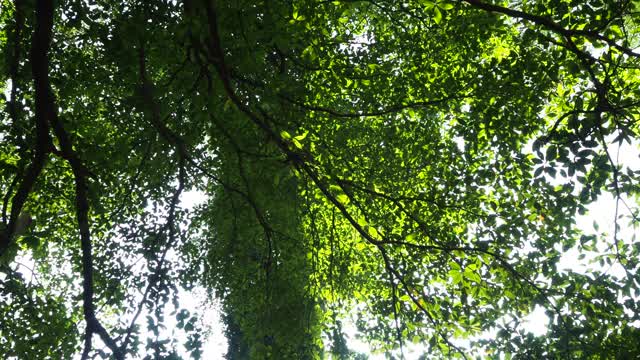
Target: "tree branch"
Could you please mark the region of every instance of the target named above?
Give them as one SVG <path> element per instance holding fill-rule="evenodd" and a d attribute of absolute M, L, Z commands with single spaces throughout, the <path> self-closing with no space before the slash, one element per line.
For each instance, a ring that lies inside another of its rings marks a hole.
<path fill-rule="evenodd" d="M 115 342 L 96 318 L 93 300 L 93 259 L 88 215 L 89 209 L 86 179 L 88 172 L 73 149 L 72 141 L 58 117 L 55 101 L 48 75 L 49 60 L 48 56 L 52 35 L 54 11 L 53 1 L 43 0 L 38 0 L 36 7 L 36 24 L 31 57 L 36 94 L 36 126 L 39 141 L 36 145 L 36 156 L 18 193 L 14 199 L 14 204 L 19 194 L 24 194 L 25 199 L 28 191 L 21 190 L 34 181 L 44 165 L 45 156 L 54 149 L 49 136 L 49 125 L 51 126 L 61 146 L 60 155 L 66 159 L 72 169 L 74 175 L 76 199 L 75 198 L 76 214 L 81 239 L 82 259 L 83 291 L 83 309 L 86 325 L 85 346 L 91 346 L 91 335 L 96 332 L 112 351 L 115 359 L 124 359 Z M 18 215 L 21 207 L 12 207 L 10 225 Z M 83 356 L 87 355 L 89 351 L 86 347 L 83 351 Z"/>
<path fill-rule="evenodd" d="M 618 44 L 616 41 L 596 32 L 587 30 L 581 30 L 567 29 L 550 19 L 545 17 L 531 14 L 522 11 L 511 9 L 497 5 L 491 4 L 478 0 L 460 0 L 472 6 L 486 11 L 500 13 L 512 17 L 528 21 L 544 27 L 568 39 L 572 37 L 580 36 L 604 42 L 608 45 L 615 48 L 628 56 L 636 57 L 640 57 L 640 53 L 635 52 L 629 48 Z"/>
<path fill-rule="evenodd" d="M 30 60 L 34 80 L 35 96 L 35 119 L 36 135 L 33 158 L 12 199 L 9 221 L 4 232 L 0 233 L 0 256 L 4 253 L 10 244 L 15 231 L 19 215 L 39 175 L 44 167 L 48 154 L 53 146 L 49 134 L 49 119 L 55 111 L 53 105 L 48 74 L 48 53 L 52 35 L 53 19 L 53 6 L 50 1 L 38 1 L 36 9 L 36 21 L 32 41 Z"/>

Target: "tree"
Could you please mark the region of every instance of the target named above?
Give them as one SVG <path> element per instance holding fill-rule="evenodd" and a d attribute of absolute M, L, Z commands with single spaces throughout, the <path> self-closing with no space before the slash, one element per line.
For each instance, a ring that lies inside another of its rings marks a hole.
<path fill-rule="evenodd" d="M 343 324 L 353 321 L 372 349 L 400 359 L 413 342 L 423 347 L 423 358 L 631 358 L 638 355 L 639 246 L 634 237 L 624 238 L 619 228 L 637 225 L 638 168 L 619 162 L 615 150 L 637 151 L 640 88 L 637 3 L 626 0 L 541 0 L 517 2 L 481 0 L 393 2 L 363 1 L 91 1 L 1 0 L 0 5 L 0 81 L 6 90 L 0 100 L 0 190 L 3 196 L 0 241 L 0 353 L 14 358 L 176 358 L 182 345 L 195 359 L 201 356 L 202 337 L 197 315 L 179 304 L 179 290 L 203 286 L 223 303 L 230 359 L 365 358 L 348 348 Z M 609 196 L 616 202 L 611 234 L 577 227 L 576 218 L 598 199 Z M 536 307 L 544 308 L 549 319 L 546 335 L 534 336 L 523 325 L 523 319 Z M 187 189 L 200 191 L 207 200 L 191 212 L 180 201 Z M 587 269 L 581 272 L 562 269 L 558 261 L 572 253 Z M 177 322 L 176 329 L 165 329 L 167 307 Z"/>

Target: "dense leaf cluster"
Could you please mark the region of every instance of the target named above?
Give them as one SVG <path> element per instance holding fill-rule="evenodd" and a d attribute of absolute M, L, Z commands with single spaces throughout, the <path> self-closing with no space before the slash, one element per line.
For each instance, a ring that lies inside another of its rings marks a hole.
<path fill-rule="evenodd" d="M 351 327 L 371 350 L 391 358 L 487 358 L 628 359 L 639 355 L 640 247 L 635 238 L 640 168 L 627 160 L 637 156 L 640 89 L 639 6 L 630 0 L 432 1 L 168 1 L 0 0 L 0 142 L 0 187 L 2 219 L 0 226 L 0 355 L 17 358 L 173 358 L 202 356 L 203 330 L 198 311 L 181 304 L 180 294 L 200 286 L 222 302 L 230 359 L 361 359 L 367 357 L 350 348 Z M 578 219 L 608 198 L 616 210 L 600 219 L 611 231 L 578 227 Z M 523 320 L 536 308 L 546 311 L 546 334 L 535 336 Z M 203 198 L 194 209 L 182 201 L 189 192 Z"/>

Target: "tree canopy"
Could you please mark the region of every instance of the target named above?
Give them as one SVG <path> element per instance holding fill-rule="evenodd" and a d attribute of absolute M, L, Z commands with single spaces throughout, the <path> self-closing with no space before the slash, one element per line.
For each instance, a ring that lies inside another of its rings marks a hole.
<path fill-rule="evenodd" d="M 640 4 L 630 0 L 535 0 L 297 1 L 0 0 L 0 187 L 2 218 L 0 226 L 0 357 L 22 359 L 116 358 L 175 359 L 182 355 L 201 358 L 205 331 L 199 311 L 181 304 L 179 293 L 201 287 L 221 302 L 228 345 L 227 359 L 365 359 L 369 355 L 350 348 L 347 327 L 353 327 L 372 352 L 391 358 L 430 358 L 629 359 L 640 355 L 640 244 L 632 234 L 638 223 L 639 170 L 619 154 L 637 158 L 640 111 Z M 576 222 L 602 199 L 612 199 L 616 209 L 588 229 Z M 523 320 L 538 307 L 548 316 L 545 334 L 534 335 Z M 183 199 L 189 191 L 203 200 L 193 210 Z M 576 267 L 560 266 L 568 256 Z M 612 224 L 611 231 L 600 230 L 600 224 Z"/>

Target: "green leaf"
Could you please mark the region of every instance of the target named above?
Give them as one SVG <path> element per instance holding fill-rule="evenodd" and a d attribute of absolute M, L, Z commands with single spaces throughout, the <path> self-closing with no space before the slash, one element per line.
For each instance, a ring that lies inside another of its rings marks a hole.
<path fill-rule="evenodd" d="M 336 196 L 336 198 L 338 201 L 339 202 L 346 205 L 346 203 L 347 205 L 350 201 L 349 197 L 345 194 L 340 194 Z"/>
<path fill-rule="evenodd" d="M 439 8 L 438 7 L 434 7 L 433 10 L 433 19 L 436 24 L 440 24 L 440 23 L 442 20 L 442 14 Z"/>
<path fill-rule="evenodd" d="M 280 134 L 281 138 L 287 140 L 291 139 L 291 134 L 286 131 L 281 131 Z"/>
<path fill-rule="evenodd" d="M 308 130 L 306 131 L 305 131 L 301 134 L 293 138 L 296 140 L 301 141 L 305 139 L 309 132 Z"/>
<path fill-rule="evenodd" d="M 443 10 L 450 10 L 454 8 L 454 4 L 449 2 L 442 2 L 437 4 L 439 8 L 441 8 Z"/>
<path fill-rule="evenodd" d="M 428 0 L 420 0 L 420 2 L 425 8 L 429 10 L 435 7 L 436 5 L 437 4 L 433 2 Z"/>

